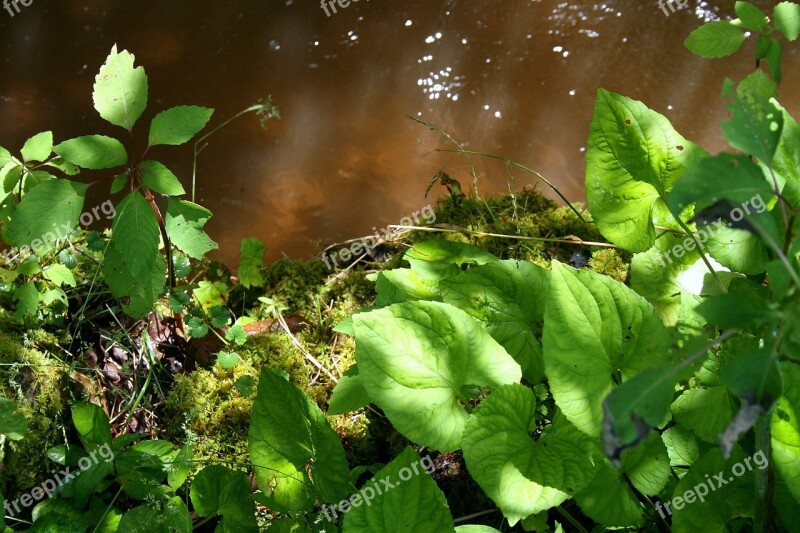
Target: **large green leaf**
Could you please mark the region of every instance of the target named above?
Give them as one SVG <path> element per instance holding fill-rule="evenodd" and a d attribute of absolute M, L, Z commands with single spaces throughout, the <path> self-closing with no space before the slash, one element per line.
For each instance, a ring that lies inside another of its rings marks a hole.
<path fill-rule="evenodd" d="M 72 420 L 82 444 L 87 451 L 97 446 L 111 443 L 111 436 L 109 419 L 105 412 L 97 405 L 85 402 L 76 402 L 71 406 Z"/>
<path fill-rule="evenodd" d="M 769 21 L 769 19 L 764 12 L 750 2 L 742 1 L 737 1 L 735 5 L 735 11 L 738 17 L 746 28 L 756 31 L 761 31 L 765 28 Z"/>
<path fill-rule="evenodd" d="M 469 472 L 484 491 L 498 506 L 512 526 L 527 516 L 547 510 L 564 502 L 589 483 L 596 468 L 592 461 L 594 444 L 588 437 L 579 431 L 561 416 L 534 442 L 529 429 L 535 426 L 534 417 L 536 402 L 531 389 L 515 383 L 495 390 L 475 410 L 465 427 L 463 444 L 464 456 Z"/>
<path fill-rule="evenodd" d="M 800 34 L 800 6 L 795 2 L 785 1 L 779 3 L 774 7 L 773 14 L 776 28 L 790 41 L 794 41 Z"/>
<path fill-rule="evenodd" d="M 684 43 L 687 48 L 696 55 L 707 58 L 717 58 L 727 56 L 736 52 L 741 46 L 745 39 L 744 32 L 738 27 L 727 21 L 714 21 L 705 24 L 694 30 L 687 38 Z"/>
<path fill-rule="evenodd" d="M 126 164 L 128 157 L 124 145 L 116 139 L 101 135 L 87 135 L 65 141 L 53 147 L 54 152 L 70 163 L 86 169 L 106 169 L 120 166 Z"/>
<path fill-rule="evenodd" d="M 241 472 L 234 471 L 220 465 L 209 465 L 199 472 L 192 481 L 190 492 L 195 512 L 202 517 L 221 515 L 223 520 L 217 526 L 218 530 L 225 531 L 258 532 L 255 516 L 255 508 L 252 498 L 249 479 Z"/>
<path fill-rule="evenodd" d="M 732 116 L 731 120 L 722 122 L 722 128 L 726 138 L 731 146 L 755 157 L 767 164 L 771 163 L 780 138 L 783 125 L 783 113 L 775 100 L 759 91 L 746 91 L 742 94 L 734 94 L 732 90 L 732 80 L 726 80 L 723 93 L 731 98 L 731 102 L 728 106 Z"/>
<path fill-rule="evenodd" d="M 575 500 L 586 515 L 603 525 L 614 527 L 637 527 L 643 525 L 644 520 L 641 503 L 623 476 L 623 472 L 615 467 L 607 460 L 601 462 L 597 471 L 590 484 L 575 496 Z"/>
<path fill-rule="evenodd" d="M 707 442 L 717 443 L 717 436 L 726 428 L 733 418 L 735 409 L 734 399 L 728 390 L 720 385 L 712 387 L 697 387 L 685 391 L 671 404 L 671 410 L 675 421 L 684 427 L 693 431 L 698 437 Z"/>
<path fill-rule="evenodd" d="M 116 44 L 114 45 L 105 63 L 101 68 L 95 80 L 93 94 L 94 106 L 102 118 L 115 125 L 120 126 L 130 131 L 146 107 L 148 90 L 147 77 L 142 66 L 133 68 L 135 57 L 126 50 L 118 53 Z"/>
<path fill-rule="evenodd" d="M 612 242 L 632 252 L 641 252 L 650 248 L 655 240 L 655 224 L 671 226 L 675 223 L 662 201 L 673 184 L 689 165 L 706 155 L 703 150 L 677 133 L 664 116 L 649 109 L 642 103 L 599 88 L 590 132 L 586 161 L 586 192 L 589 209 L 601 233 Z"/>
<path fill-rule="evenodd" d="M 777 474 L 785 485 L 788 493 L 793 497 L 796 505 L 800 506 L 800 365 L 786 362 L 780 366 L 785 378 L 784 383 L 785 390 L 772 415 L 771 424 L 772 463 Z"/>
<path fill-rule="evenodd" d="M 186 201 L 170 198 L 167 203 L 165 222 L 167 233 L 172 244 L 191 257 L 199 260 L 208 252 L 217 248 L 217 244 L 203 231 L 203 227 L 211 216 L 211 212 L 199 205 Z"/>
<path fill-rule="evenodd" d="M 374 304 L 378 307 L 384 307 L 391 304 L 417 300 L 442 301 L 435 285 L 422 279 L 415 270 L 399 268 L 385 271 L 378 273 L 376 281 L 376 291 L 378 295 Z"/>
<path fill-rule="evenodd" d="M 345 516 L 343 530 L 349 533 L 438 533 L 454 531 L 453 520 L 443 493 L 424 467 L 423 461 L 411 447 L 406 447 L 402 453 L 383 468 L 354 495 L 350 499 L 349 510 Z M 338 511 L 334 510 L 326 510 L 329 514 Z"/>
<path fill-rule="evenodd" d="M 146 276 L 140 279 L 134 278 L 133 270 L 126 257 L 113 246 L 109 244 L 104 257 L 103 272 L 105 280 L 114 296 L 121 298 L 125 297 L 129 300 L 123 303 L 123 309 L 129 316 L 140 318 L 150 311 L 156 301 L 161 295 L 165 285 L 166 265 L 163 255 L 157 254 L 150 265 Z"/>
<path fill-rule="evenodd" d="M 149 134 L 149 146 L 160 145 L 179 145 L 185 143 L 205 127 L 215 110 L 196 106 L 179 106 L 160 112 L 152 121 Z"/>
<path fill-rule="evenodd" d="M 0 434 L 5 435 L 8 439 L 16 441 L 22 439 L 25 435 L 27 431 L 27 421 L 24 415 L 18 411 L 17 405 L 13 401 L 0 396 Z"/>
<path fill-rule="evenodd" d="M 70 231 L 77 226 L 83 207 L 88 185 L 63 179 L 45 181 L 25 195 L 13 214 L 8 226 L 6 236 L 9 243 L 15 246 L 31 245 L 34 240 L 45 240 L 45 236 L 53 233 L 54 228 L 68 227 Z M 49 247 L 53 246 L 54 242 L 46 242 L 44 246 Z"/>
<path fill-rule="evenodd" d="M 327 502 L 337 502 L 348 495 L 353 487 L 350 482 L 348 465 L 342 445 L 337 435 L 331 428 L 318 406 L 298 388 L 273 371 L 265 368 L 261 374 L 250 426 L 249 445 L 260 486 L 268 485 L 274 478 L 284 476 L 293 472 L 280 473 L 280 466 L 263 462 L 272 458 L 269 450 L 265 450 L 265 444 L 290 463 L 296 472 L 302 472 L 309 465 L 314 487 L 322 499 Z"/>
<path fill-rule="evenodd" d="M 460 270 L 456 267 L 466 264 L 475 264 L 479 265 L 498 260 L 496 256 L 485 250 L 476 246 L 444 240 L 430 240 L 414 244 L 412 248 L 405 253 L 404 259 L 410 263 L 411 269 L 419 275 L 423 280 L 434 284 L 443 279 L 458 274 Z"/>
<path fill-rule="evenodd" d="M 605 276 L 589 271 L 573 269 L 555 261 L 552 268 L 543 335 L 545 370 L 555 402 L 577 428 L 592 436 L 600 436 L 603 417 L 603 400 L 611 392 L 615 380 L 624 381 L 641 371 L 662 365 L 667 359 L 667 331 L 652 306 L 643 298 L 624 285 Z"/>
<path fill-rule="evenodd" d="M 329 402 L 328 414 L 340 414 L 356 410 L 369 404 L 371 400 L 363 386 L 358 371 L 358 364 L 353 364 L 341 377 L 335 387 Z"/>
<path fill-rule="evenodd" d="M 240 244 L 240 249 L 241 253 L 237 273 L 240 281 L 245 288 L 249 288 L 253 286 L 262 287 L 265 282 L 261 272 L 264 266 L 263 258 L 266 248 L 265 244 L 257 238 L 252 237 L 243 239 Z"/>
<path fill-rule="evenodd" d="M 174 496 L 165 502 L 151 503 L 136 507 L 125 513 L 119 523 L 116 533 L 190 533 L 192 529 L 191 517 L 186 505 L 179 496 Z"/>
<path fill-rule="evenodd" d="M 475 267 L 455 277 L 444 280 L 439 284 L 444 301 L 461 309 L 485 323 L 487 331 L 520 364 L 524 377 L 533 384 L 538 383 L 545 376 L 540 343 L 533 334 L 533 325 L 543 320 L 548 284 L 548 271 L 529 262 L 510 260 L 506 261 L 495 261 Z"/>
<path fill-rule="evenodd" d="M 174 173 L 161 163 L 157 161 L 148 160 L 139 163 L 138 167 L 145 185 L 154 191 L 166 195 L 175 196 L 185 194 L 185 190 Z"/>
<path fill-rule="evenodd" d="M 371 400 L 383 410 L 399 432 L 414 442 L 442 451 L 454 450 L 460 448 L 463 429 L 468 417 L 461 404 L 467 402 L 476 388 L 498 386 L 519 381 L 521 377 L 520 367 L 497 342 L 468 314 L 450 305 L 437 302 L 407 302 L 353 316 L 356 341 L 356 355 L 360 379 Z"/>
<path fill-rule="evenodd" d="M 121 201 L 117 208 L 113 219 L 111 244 L 123 257 L 134 280 L 141 282 L 149 279 L 153 271 L 153 266 L 159 253 L 160 232 L 156 216 L 150 204 L 138 191 L 133 191 Z"/>

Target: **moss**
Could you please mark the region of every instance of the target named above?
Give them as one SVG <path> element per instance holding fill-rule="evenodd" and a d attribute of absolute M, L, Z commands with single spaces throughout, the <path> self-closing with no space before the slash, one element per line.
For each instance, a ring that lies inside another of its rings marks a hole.
<path fill-rule="evenodd" d="M 589 262 L 589 266 L 596 272 L 606 275 L 620 282 L 625 283 L 628 277 L 629 271 L 629 259 L 626 261 L 618 250 L 612 249 L 603 249 L 594 252 Z"/>
<path fill-rule="evenodd" d="M 52 357 L 25 345 L 20 340 L 6 333 L 0 333 L 0 395 L 15 401 L 27 421 L 28 431 L 21 441 L 7 443 L 2 472 L 4 488 L 3 494 L 7 496 L 16 495 L 33 487 L 49 469 L 50 462 L 44 451 L 60 442 L 64 423 L 61 416 L 66 404 L 65 367 Z"/>

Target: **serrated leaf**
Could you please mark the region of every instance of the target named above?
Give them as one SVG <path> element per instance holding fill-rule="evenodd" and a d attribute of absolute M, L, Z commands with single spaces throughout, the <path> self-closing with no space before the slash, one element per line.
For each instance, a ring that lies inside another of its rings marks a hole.
<path fill-rule="evenodd" d="M 635 488 L 641 493 L 648 496 L 656 496 L 664 489 L 671 477 L 671 472 L 669 458 L 665 444 L 657 433 L 651 432 L 647 440 L 641 443 L 635 448 L 626 450 L 622 453 L 621 462 L 622 470 Z"/>
<path fill-rule="evenodd" d="M 6 236 L 9 243 L 15 246 L 31 245 L 34 240 L 41 239 L 46 235 L 53 232 L 54 228 L 67 227 L 71 229 L 77 227 L 82 210 L 88 185 L 63 179 L 45 181 L 25 195 L 12 216 L 8 226 Z M 53 242 L 47 245 L 52 246 Z"/>
<path fill-rule="evenodd" d="M 141 282 L 149 279 L 153 271 L 153 265 L 159 255 L 160 233 L 156 216 L 147 200 L 137 191 L 133 191 L 120 202 L 113 219 L 111 244 L 123 257 L 134 280 Z"/>
<path fill-rule="evenodd" d="M 640 527 L 644 522 L 641 503 L 630 487 L 626 480 L 622 477 L 623 473 L 612 465 L 607 460 L 601 462 L 598 470 L 590 484 L 575 496 L 575 500 L 585 514 L 600 524 L 614 528 L 619 527 Z"/>
<path fill-rule="evenodd" d="M 311 503 L 302 487 L 310 482 L 305 468 L 307 464 L 313 478 L 313 486 L 324 502 L 337 502 L 348 496 L 353 488 L 349 479 L 349 469 L 342 444 L 315 403 L 293 384 L 266 367 L 261 374 L 251 420 L 248 442 L 252 459 L 261 488 L 288 478 L 289 492 L 298 489 L 283 500 L 286 507 L 303 510 Z M 291 465 L 293 472 L 280 471 L 286 466 L 286 461 Z"/>
<path fill-rule="evenodd" d="M 332 395 L 329 401 L 328 414 L 341 414 L 357 410 L 371 403 L 371 401 L 361 381 L 358 371 L 358 365 L 354 364 L 343 374 L 334 388 Z"/>
<path fill-rule="evenodd" d="M 717 443 L 717 436 L 726 428 L 733 418 L 735 409 L 734 400 L 727 388 L 720 386 L 712 387 L 698 387 L 684 391 L 671 405 L 671 410 L 674 420 L 684 427 L 693 431 L 701 439 L 707 442 Z"/>
<path fill-rule="evenodd" d="M 38 134 L 28 139 L 21 150 L 21 154 L 25 163 L 33 161 L 41 162 L 46 160 L 51 154 L 53 146 L 53 135 L 51 131 L 47 131 Z"/>
<path fill-rule="evenodd" d="M 529 429 L 534 423 L 536 401 L 530 389 L 516 383 L 496 389 L 475 409 L 465 427 L 463 444 L 464 456 L 469 472 L 484 491 L 498 505 L 511 526 L 527 516 L 551 509 L 569 499 L 592 480 L 595 469 L 591 459 L 594 446 L 590 439 L 571 425 L 560 415 L 536 442 L 530 438 Z"/>
<path fill-rule="evenodd" d="M 138 506 L 126 512 L 119 521 L 116 533 L 191 533 L 192 529 L 191 515 L 182 499 L 178 496 L 174 496 L 167 501 L 160 504 L 152 503 Z"/>
<path fill-rule="evenodd" d="M 139 319 L 152 309 L 154 304 L 161 295 L 165 285 L 166 265 L 162 255 L 157 254 L 149 265 L 146 272 L 140 270 L 142 265 L 137 265 L 137 275 L 142 276 L 140 279 L 134 278 L 134 271 L 127 259 L 113 245 L 109 245 L 104 258 L 103 271 L 105 280 L 114 296 L 128 298 L 127 302 L 123 302 L 123 308 L 128 315 Z"/>
<path fill-rule="evenodd" d="M 762 31 L 770 21 L 764 12 L 750 2 L 742 1 L 737 1 L 735 4 L 735 11 L 737 16 L 746 28 L 756 31 Z"/>
<path fill-rule="evenodd" d="M 246 289 L 255 286 L 260 287 L 264 285 L 264 280 L 260 270 L 264 267 L 263 258 L 266 248 L 263 242 L 255 237 L 242 239 L 240 246 L 241 253 L 237 272 L 240 282 Z"/>
<path fill-rule="evenodd" d="M 93 98 L 94 106 L 102 118 L 111 123 L 131 131 L 135 123 L 146 108 L 148 91 L 146 74 L 142 66 L 134 68 L 135 57 L 126 50 L 118 53 L 115 44 L 95 79 L 93 91 Z"/>
<path fill-rule="evenodd" d="M 87 135 L 65 141 L 53 147 L 53 151 L 65 160 L 82 168 L 95 170 L 112 168 L 123 165 L 128 161 L 127 153 L 122 143 L 116 139 L 101 135 Z"/>
<path fill-rule="evenodd" d="M 708 58 L 719 58 L 733 54 L 740 48 L 745 39 L 743 31 L 729 22 L 719 20 L 706 23 L 693 31 L 684 42 L 685 47 L 698 56 Z"/>
<path fill-rule="evenodd" d="M 9 163 L 0 170 L 0 179 L 2 179 L 3 187 L 4 192 L 9 193 L 15 188 L 20 181 L 24 168 L 22 166 L 15 163 Z"/>
<path fill-rule="evenodd" d="M 175 196 L 185 194 L 185 191 L 178 179 L 165 165 L 157 161 L 152 161 L 148 160 L 140 163 L 138 167 L 145 185 L 154 191 L 169 196 Z"/>
<path fill-rule="evenodd" d="M 414 442 L 442 451 L 458 450 L 468 416 L 461 405 L 474 387 L 494 387 L 517 382 L 522 378 L 519 366 L 508 354 L 470 315 L 450 305 L 437 302 L 407 302 L 353 316 L 356 341 L 356 356 L 360 379 L 371 400 L 382 409 L 398 431 Z"/>
<path fill-rule="evenodd" d="M 225 370 L 229 370 L 237 366 L 240 361 L 239 357 L 236 353 L 232 352 L 224 351 L 219 352 L 217 357 L 220 367 Z"/>
<path fill-rule="evenodd" d="M 626 381 L 638 373 L 666 362 L 667 332 L 651 305 L 643 298 L 624 285 L 607 277 L 590 271 L 576 270 L 554 261 L 551 272 L 550 285 L 544 323 L 543 340 L 545 370 L 555 402 L 578 429 L 594 437 L 601 435 L 603 415 L 603 401 L 613 388 L 615 380 Z"/>
<path fill-rule="evenodd" d="M 732 92 L 732 81 L 726 80 L 722 95 L 731 99 L 728 108 L 732 115 L 731 120 L 722 122 L 723 133 L 731 146 L 747 154 L 753 155 L 761 161 L 770 164 L 775 153 L 780 138 L 783 125 L 783 112 L 774 99 L 755 91 L 746 93 L 742 96 Z"/>
<path fill-rule="evenodd" d="M 203 231 L 203 227 L 211 216 L 211 212 L 199 205 L 186 201 L 170 198 L 167 203 L 165 222 L 167 233 L 172 244 L 189 256 L 196 259 L 200 259 L 208 252 L 218 248 L 217 244 Z"/>
<path fill-rule="evenodd" d="M 600 89 L 597 96 L 588 144 L 586 160 L 586 192 L 589 209 L 601 233 L 612 242 L 632 252 L 643 252 L 653 246 L 656 234 L 654 225 L 675 226 L 673 217 L 662 201 L 675 182 L 693 162 L 707 155 L 703 150 L 677 133 L 664 116 L 649 109 L 640 102 Z"/>
<path fill-rule="evenodd" d="M 506 261 L 494 261 L 473 268 L 454 277 L 441 281 L 439 285 L 444 302 L 459 308 L 485 323 L 486 329 L 495 340 L 500 343 L 522 368 L 523 376 L 531 383 L 538 383 L 544 376 L 544 367 L 541 346 L 533 333 L 533 326 L 543 320 L 548 284 L 549 272 L 529 262 L 510 260 Z"/>
<path fill-rule="evenodd" d="M 430 240 L 414 244 L 405 254 L 403 258 L 410 263 L 411 269 L 415 272 L 424 280 L 435 285 L 438 281 L 459 273 L 461 269 L 455 268 L 467 264 L 475 264 L 479 265 L 498 260 L 496 256 L 485 250 L 476 246 L 444 240 Z"/>
<path fill-rule="evenodd" d="M 800 5 L 794 2 L 786 1 L 778 4 L 774 7 L 773 15 L 775 26 L 788 40 L 793 41 L 800 35 Z"/>
<path fill-rule="evenodd" d="M 160 112 L 152 121 L 149 134 L 149 146 L 162 145 L 179 145 L 188 141 L 195 135 L 202 130 L 210 119 L 215 110 L 196 106 L 179 106 Z"/>
<path fill-rule="evenodd" d="M 454 531 L 453 519 L 443 493 L 436 483 L 421 466 L 423 462 L 411 447 L 406 447 L 402 453 L 377 473 L 373 479 L 367 482 L 357 494 L 365 496 L 369 494 L 377 495 L 366 503 L 366 497 L 351 497 L 352 505 L 344 518 L 343 530 L 352 533 L 436 533 Z M 393 486 L 389 490 L 386 485 L 386 480 Z M 404 476 L 402 472 L 409 472 L 409 476 Z"/>

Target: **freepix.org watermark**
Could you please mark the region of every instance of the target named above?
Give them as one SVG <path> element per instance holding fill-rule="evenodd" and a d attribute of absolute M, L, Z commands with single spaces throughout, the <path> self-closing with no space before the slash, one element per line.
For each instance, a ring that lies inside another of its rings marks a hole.
<path fill-rule="evenodd" d="M 390 475 L 380 479 L 375 478 L 374 489 L 372 485 L 364 487 L 347 499 L 343 500 L 336 505 L 332 506 L 323 505 L 321 511 L 330 522 L 337 518 L 339 513 L 345 514 L 351 509 L 359 506 L 363 503 L 370 507 L 372 501 L 376 496 L 381 495 L 398 486 L 403 482 L 409 480 L 415 475 L 420 475 L 420 465 L 428 475 L 433 473 L 435 469 L 434 463 L 430 456 L 425 456 L 418 461 L 411 464 L 400 469 L 398 473 L 399 481 L 393 482 Z"/>
<path fill-rule="evenodd" d="M 28 7 L 33 4 L 33 0 L 3 0 L 3 7 L 9 14 L 12 17 L 21 12 L 20 4 L 23 7 Z"/>
<path fill-rule="evenodd" d="M 105 462 L 113 461 L 114 454 L 109 444 L 104 444 L 86 456 L 82 457 L 78 462 L 79 471 L 70 470 L 70 467 L 66 467 L 59 473 L 54 473 L 55 479 L 51 478 L 44 481 L 26 493 L 11 501 L 4 499 L 4 506 L 7 513 L 6 517 L 14 517 L 16 513 L 20 513 L 24 509 L 29 507 L 46 496 L 49 498 L 62 486 L 77 477 L 83 472 L 98 464 L 102 458 Z"/>
<path fill-rule="evenodd" d="M 754 470 L 750 460 L 755 462 L 756 466 L 761 470 L 765 469 L 768 465 L 768 461 L 766 456 L 762 450 L 758 450 L 752 457 L 746 457 L 742 462 L 734 464 L 731 468 L 731 472 L 735 477 L 725 478 L 725 472 L 721 471 L 712 477 L 705 473 L 706 481 L 699 483 L 690 489 L 686 490 L 682 496 L 677 496 L 664 503 L 662 509 L 662 503 L 657 501 L 655 505 L 656 509 L 662 518 L 666 518 L 664 511 L 669 515 L 673 514 L 670 505 L 676 510 L 681 510 L 685 504 L 690 504 L 698 500 L 703 503 L 708 494 L 729 483 L 734 481 L 735 478 L 743 476 L 746 472 Z"/>
<path fill-rule="evenodd" d="M 30 246 L 24 245 L 16 250 L 16 258 L 21 257 L 26 250 L 35 255 L 45 252 L 58 242 L 65 242 L 70 236 L 76 228 L 69 224 L 58 225 L 54 223 L 52 232 L 49 232 L 32 241 Z M 79 222 L 81 226 L 87 227 L 94 222 L 99 221 L 101 212 L 108 219 L 112 219 L 115 215 L 115 208 L 111 200 L 107 200 L 99 205 L 94 207 L 91 211 L 86 211 L 81 214 L 79 218 Z M 3 251 L 1 255 L 9 263 L 14 263 L 13 250 L 9 249 Z"/>
<path fill-rule="evenodd" d="M 676 5 L 678 9 L 682 9 L 687 7 L 689 3 L 689 0 L 658 0 L 658 7 L 664 12 L 665 16 L 669 16 L 670 14 L 667 10 L 667 6 L 673 14 L 676 10 Z"/>
<path fill-rule="evenodd" d="M 334 267 L 338 267 L 338 263 L 337 259 L 344 263 L 355 257 L 368 253 L 382 241 L 391 240 L 395 231 L 400 231 L 400 229 L 384 228 L 379 231 L 373 226 L 374 237 L 371 235 L 354 242 L 348 247 L 342 248 L 330 255 L 323 253 L 322 258 L 329 270 L 333 270 Z M 405 217 L 400 221 L 400 225 L 404 226 L 419 225 L 420 221 L 419 216 L 421 214 L 427 224 L 432 224 L 437 219 L 433 207 L 429 204 L 420 210 L 415 212 L 409 217 Z"/>
<path fill-rule="evenodd" d="M 664 269 L 665 267 L 673 262 L 672 256 L 680 259 L 685 253 L 696 249 L 698 242 L 701 249 L 705 249 L 704 243 L 712 236 L 721 230 L 729 227 L 722 219 L 718 219 L 697 232 L 697 241 L 692 237 L 688 237 L 681 243 L 679 243 L 664 252 L 657 255 L 656 258 Z M 734 222 L 739 222 L 744 218 L 745 214 L 750 215 L 752 211 L 759 214 L 764 212 L 767 207 L 763 199 L 759 194 L 746 201 L 739 207 L 734 208 L 729 214 L 729 219 Z"/>
<path fill-rule="evenodd" d="M 336 5 L 337 6 L 343 9 L 349 7 L 351 2 L 356 3 L 360 0 L 321 0 L 320 6 L 325 13 L 327 17 L 331 16 L 331 10 L 333 14 L 337 13 Z M 366 0 L 367 2 L 370 0 Z"/>

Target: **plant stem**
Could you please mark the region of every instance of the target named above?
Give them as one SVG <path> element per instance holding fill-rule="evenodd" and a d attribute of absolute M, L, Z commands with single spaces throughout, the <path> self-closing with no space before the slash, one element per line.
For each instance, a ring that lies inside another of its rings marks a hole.
<path fill-rule="evenodd" d="M 98 521 L 96 526 L 92 531 L 92 533 L 96 533 L 109 511 L 113 506 L 115 502 L 120 495 L 123 489 L 122 485 L 120 487 L 105 510 L 103 514 Z"/>
<path fill-rule="evenodd" d="M 771 469 L 769 466 L 764 469 L 759 468 L 755 470 L 755 498 L 754 533 L 765 532 L 769 530 L 769 526 L 768 519 L 770 515 L 771 499 L 769 478 Z M 756 447 L 756 452 L 762 451 L 766 457 L 767 466 L 771 464 L 771 441 L 770 428 L 771 410 L 761 416 L 757 422 L 755 427 Z"/>
<path fill-rule="evenodd" d="M 568 512 L 560 505 L 555 508 L 557 512 L 571 524 L 575 528 L 581 533 L 588 533 L 588 531 Z"/>

